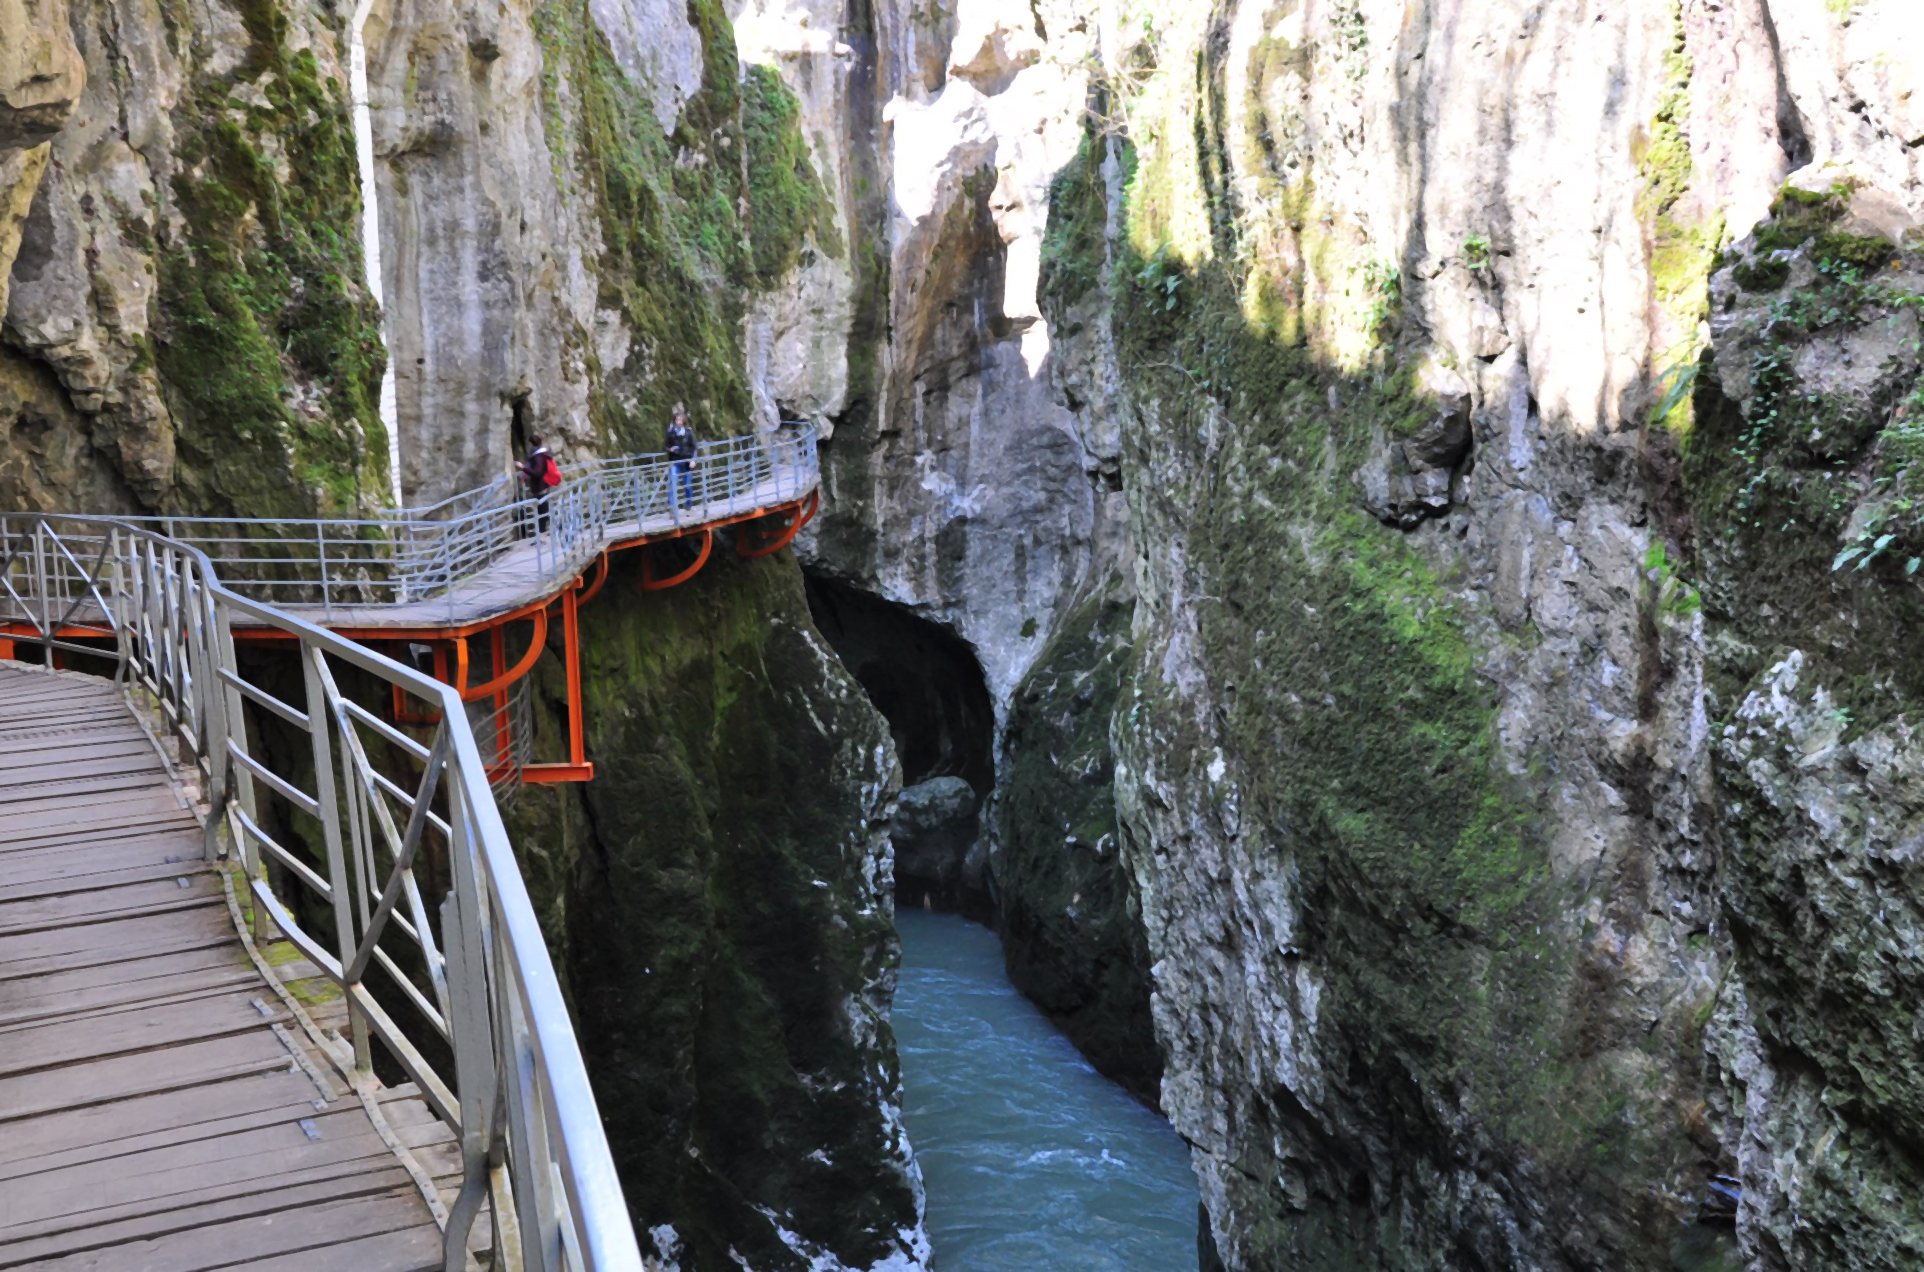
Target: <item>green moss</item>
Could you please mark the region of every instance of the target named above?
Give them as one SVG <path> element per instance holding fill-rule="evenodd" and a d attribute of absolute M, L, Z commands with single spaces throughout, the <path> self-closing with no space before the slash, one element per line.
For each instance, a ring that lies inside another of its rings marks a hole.
<path fill-rule="evenodd" d="M 1772 292 L 1780 290 L 1790 279 L 1791 267 L 1788 261 L 1770 258 L 1761 261 L 1743 260 L 1736 266 L 1733 276 L 1739 287 L 1750 292 Z"/>
<path fill-rule="evenodd" d="M 811 240 L 820 251 L 838 259 L 843 253 L 831 206 L 810 159 L 807 144 L 798 127 L 799 104 L 773 67 L 753 65 L 742 68 L 741 110 L 748 189 L 748 235 L 751 246 L 750 271 L 757 285 L 769 289 L 783 280 Z"/>
<path fill-rule="evenodd" d="M 1715 365 L 1706 360 L 1697 391 L 1699 417 L 1710 426 L 1685 449 L 1683 475 L 1700 535 L 1706 615 L 1729 636 L 1710 666 L 1718 700 L 1728 705 L 1787 646 L 1811 652 L 1810 680 L 1828 686 L 1851 716 L 1853 735 L 1902 713 L 1924 693 L 1924 661 L 1906 635 L 1920 619 L 1910 560 L 1924 561 L 1924 451 L 1916 421 L 1921 414 L 1916 364 L 1893 363 L 1876 398 L 1825 394 L 1799 379 L 1800 354 L 1815 335 L 1844 340 L 1856 329 L 1887 322 L 1902 308 L 1924 307 L 1924 299 L 1892 283 L 1862 278 L 1853 266 L 1831 264 L 1809 288 L 1787 290 L 1760 305 L 1748 329 L 1748 413 L 1738 410 L 1734 388 L 1717 381 Z M 1780 219 L 1827 214 L 1837 197 L 1799 194 L 1780 201 Z"/>
<path fill-rule="evenodd" d="M 1048 220 L 1041 252 L 1040 298 L 1053 320 L 1059 321 L 1069 307 L 1102 283 L 1108 264 L 1106 229 L 1108 221 L 1107 190 L 1101 171 L 1103 141 L 1086 134 L 1073 160 L 1058 172 L 1051 182 Z"/>
<path fill-rule="evenodd" d="M 252 42 L 249 58 L 229 79 L 203 84 L 174 112 L 179 167 L 170 191 L 179 229 L 159 245 L 160 314 L 154 356 L 176 425 L 182 475 L 175 503 L 201 511 L 259 516 L 360 511 L 386 496 L 386 442 L 375 405 L 385 361 L 374 304 L 361 285 L 364 269 L 357 229 L 362 208 L 345 95 L 338 81 L 322 81 L 310 50 L 289 51 L 279 42 L 286 23 L 272 0 L 261 0 L 243 13 Z M 232 96 L 249 79 L 266 103 L 242 106 Z M 310 388 L 318 409 L 293 406 L 296 385 Z"/>
<path fill-rule="evenodd" d="M 1133 607 L 1119 578 L 1110 578 L 1064 620 L 1013 697 L 1003 735 L 996 852 L 992 860 L 999 924 L 1011 981 L 1053 1017 L 1096 1067 L 1154 1104 L 1162 1066 L 1150 1015 L 1150 965 L 1136 891 L 1120 849 L 1109 726 L 1129 662 L 1128 634 Z"/>
<path fill-rule="evenodd" d="M 898 1080 L 878 990 L 897 956 L 884 887 L 866 877 L 869 825 L 893 769 L 886 725 L 811 630 L 798 570 L 786 555 L 748 563 L 718 557 L 690 582 L 667 593 L 639 593 L 636 554 L 618 556 L 607 590 L 581 615 L 588 744 L 598 770 L 593 784 L 524 792 L 510 825 L 547 932 L 555 935 L 598 1096 L 638 1228 L 672 1223 L 685 1246 L 682 1267 L 733 1267 L 732 1250 L 757 1267 L 791 1266 L 770 1216 L 851 1267 L 868 1267 L 892 1255 L 915 1210 L 881 1106 Z M 557 747 L 562 727 L 560 669 L 542 664 L 537 746 Z"/>
<path fill-rule="evenodd" d="M 1317 1031 L 1331 1084 L 1312 1113 L 1281 1092 L 1236 1111 L 1273 1119 L 1259 1142 L 1285 1144 L 1287 1167 L 1253 1152 L 1249 1190 L 1235 1200 L 1244 1262 L 1274 1268 L 1429 1266 L 1438 1257 L 1430 1238 L 1462 1217 L 1397 1182 L 1430 1168 L 1550 1179 L 1583 1217 L 1588 1243 L 1620 1253 L 1625 1267 L 1662 1258 L 1661 1213 L 1647 1185 L 1677 1167 L 1677 1129 L 1639 1079 L 1599 1061 L 1575 922 L 1608 883 L 1553 869 L 1544 816 L 1556 779 L 1549 771 L 1508 768 L 1488 666 L 1534 638 L 1493 633 L 1473 588 L 1435 562 L 1455 559 L 1429 536 L 1408 536 L 1361 512 L 1353 478 L 1382 436 L 1406 435 L 1435 418 L 1414 350 L 1398 346 L 1396 324 L 1305 294 L 1306 279 L 1373 281 L 1368 263 L 1401 260 L 1399 245 L 1368 240 L 1321 205 L 1311 182 L 1295 183 L 1290 202 L 1240 209 L 1228 184 L 1212 194 L 1226 206 L 1206 257 L 1158 249 L 1181 219 L 1179 165 L 1222 141 L 1207 119 L 1174 142 L 1147 145 L 1126 193 L 1123 250 L 1111 276 L 1116 349 L 1129 392 L 1125 479 L 1137 534 L 1182 542 L 1180 589 L 1195 636 L 1180 658 L 1208 677 L 1205 695 L 1177 687 L 1163 648 L 1138 650 L 1113 726 L 1121 748 L 1157 770 L 1146 805 L 1176 790 L 1185 802 L 1161 815 L 1251 859 L 1234 878 L 1271 880 L 1278 896 L 1246 904 L 1290 914 L 1291 948 L 1261 955 L 1268 969 L 1297 968 L 1316 985 Z M 1622 1045 L 1647 1051 L 1657 1069 L 1694 1064 L 1694 1044 L 1667 1027 Z M 1160 855 L 1186 849 L 1177 838 L 1131 848 L 1146 881 L 1174 868 Z M 1488 267 L 1491 245 L 1470 243 L 1464 263 Z"/>
<path fill-rule="evenodd" d="M 626 366 L 594 366 L 602 390 L 591 399 L 591 414 L 608 450 L 657 450 L 674 402 L 686 402 L 698 432 L 711 436 L 737 434 L 752 415 L 752 397 L 744 377 L 740 335 L 745 300 L 753 280 L 753 250 L 739 211 L 750 199 L 741 158 L 743 98 L 731 28 L 717 0 L 693 0 L 688 11 L 703 40 L 704 74 L 700 90 L 683 105 L 673 134 L 664 137 L 650 98 L 621 69 L 583 0 L 538 6 L 532 18 L 543 49 L 544 112 L 554 153 L 573 157 L 563 181 L 590 198 L 600 215 L 603 251 L 596 270 L 602 306 L 620 313 L 635 342 Z M 785 252 L 779 231 L 771 240 L 771 262 Z M 593 344 L 584 334 L 579 341 L 585 353 Z M 679 164 L 676 155 L 700 157 Z"/>
<path fill-rule="evenodd" d="M 1672 353 L 1688 360 L 1696 351 L 1696 333 L 1709 308 L 1708 284 L 1725 229 L 1720 216 L 1706 223 L 1695 219 L 1687 200 L 1695 168 L 1688 128 L 1693 65 L 1689 57 L 1681 3 L 1671 5 L 1672 40 L 1665 56 L 1666 85 L 1637 157 L 1640 186 L 1637 203 L 1638 213 L 1649 227 L 1651 280 L 1654 298 L 1684 336 L 1685 348 Z M 1688 397 L 1676 401 L 1659 422 L 1680 434 L 1687 434 L 1692 424 Z"/>

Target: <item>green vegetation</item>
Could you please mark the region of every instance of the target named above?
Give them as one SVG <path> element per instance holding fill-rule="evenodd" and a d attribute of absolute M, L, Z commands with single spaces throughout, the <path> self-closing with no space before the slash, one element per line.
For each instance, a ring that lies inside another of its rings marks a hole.
<path fill-rule="evenodd" d="M 742 122 L 749 211 L 750 272 L 757 286 L 766 289 L 779 284 L 799 260 L 805 244 L 811 241 L 828 256 L 840 258 L 843 250 L 828 198 L 812 166 L 807 145 L 798 127 L 798 103 L 773 67 L 753 65 L 742 68 Z"/>
<path fill-rule="evenodd" d="M 684 1246 L 683 1267 L 731 1267 L 731 1249 L 758 1268 L 788 1266 L 772 1217 L 855 1268 L 884 1261 L 914 1212 L 906 1184 L 889 1168 L 897 1147 L 880 1111 L 883 1093 L 896 1081 L 886 1021 L 872 995 L 897 956 L 888 910 L 870 877 L 870 830 L 892 770 L 886 725 L 812 633 L 799 573 L 788 559 L 718 560 L 672 593 L 639 594 L 636 553 L 621 554 L 603 596 L 581 612 L 588 747 L 599 768 L 595 783 L 524 791 L 509 826 L 564 978 L 637 1226 L 673 1223 Z M 537 666 L 537 748 L 564 746 L 562 670 L 552 658 Z"/>
<path fill-rule="evenodd" d="M 337 80 L 321 80 L 311 51 L 290 52 L 281 42 L 286 20 L 272 0 L 262 0 L 243 11 L 251 41 L 248 58 L 225 79 L 202 84 L 174 111 L 179 166 L 170 191 L 181 229 L 157 245 L 161 323 L 153 351 L 175 421 L 181 455 L 179 504 L 201 511 L 260 516 L 319 512 L 352 513 L 386 497 L 386 440 L 375 410 L 384 359 L 375 307 L 361 286 L 364 270 L 358 234 L 361 205 L 345 92 Z M 296 386 L 313 388 L 313 406 L 295 406 Z"/>
<path fill-rule="evenodd" d="M 1800 371 L 1805 350 L 1822 341 L 1821 360 L 1842 371 L 1853 340 L 1870 335 L 1879 350 L 1907 313 L 1924 313 L 1924 297 L 1911 287 L 1912 270 L 1868 273 L 1861 262 L 1891 260 L 1897 250 L 1881 239 L 1876 254 L 1851 250 L 1850 236 L 1833 235 L 1850 190 L 1842 185 L 1820 195 L 1786 190 L 1771 221 L 1757 232 L 1758 250 L 1822 252 L 1813 283 L 1749 299 L 1748 410 L 1740 411 L 1708 362 L 1696 385 L 1697 414 L 1712 427 L 1686 447 L 1684 477 L 1700 532 L 1706 607 L 1735 638 L 1720 648 L 1734 652 L 1712 665 L 1721 698 L 1730 702 L 1785 644 L 1814 652 L 1810 675 L 1828 686 L 1851 715 L 1853 732 L 1877 726 L 1924 692 L 1924 659 L 1914 658 L 1906 633 L 1923 615 L 1914 583 L 1924 562 L 1924 388 L 1917 374 L 1921 351 L 1915 340 L 1877 371 L 1872 390 L 1823 391 Z"/>
<path fill-rule="evenodd" d="M 1492 260 L 1492 245 L 1489 238 L 1481 234 L 1474 234 L 1467 237 L 1462 244 L 1461 255 L 1463 262 L 1467 268 L 1474 272 L 1480 272 L 1488 269 Z"/>
<path fill-rule="evenodd" d="M 1120 848 L 1109 728 L 1129 663 L 1128 635 L 1132 610 L 1120 579 L 1113 577 L 1063 621 L 1013 698 L 1004 735 L 995 877 L 999 924 L 1012 982 L 1053 1017 L 1100 1070 L 1153 1101 L 1162 1066 L 1150 1016 L 1148 953 L 1135 889 Z"/>
<path fill-rule="evenodd" d="M 1640 186 L 1637 201 L 1638 214 L 1650 228 L 1652 284 L 1655 298 L 1683 338 L 1690 357 L 1696 353 L 1696 332 L 1709 307 L 1708 283 L 1725 228 L 1721 216 L 1707 222 L 1697 220 L 1687 198 L 1695 168 L 1687 128 L 1690 109 L 1690 88 L 1694 67 L 1688 54 L 1681 2 L 1671 9 L 1672 39 L 1665 56 L 1666 85 L 1637 157 Z M 1686 394 L 1660 414 L 1664 425 L 1680 435 L 1690 430 L 1690 398 Z"/>
<path fill-rule="evenodd" d="M 605 390 L 593 396 L 595 421 L 609 449 L 656 449 L 673 402 L 686 401 L 697 430 L 708 435 L 736 433 L 753 411 L 739 340 L 747 293 L 778 283 L 809 245 L 834 257 L 843 251 L 823 189 L 810 166 L 794 100 L 770 69 L 739 73 L 733 34 L 719 0 L 693 0 L 688 10 L 704 41 L 704 76 L 700 90 L 682 107 L 674 132 L 664 137 L 650 99 L 617 65 L 584 0 L 537 7 L 533 21 L 543 48 L 543 89 L 554 151 L 579 156 L 578 170 L 561 174 L 566 184 L 588 193 L 601 216 L 603 252 L 597 268 L 601 304 L 622 314 L 636 344 L 624 366 L 594 367 Z M 699 162 L 677 162 L 676 155 L 700 156 Z"/>

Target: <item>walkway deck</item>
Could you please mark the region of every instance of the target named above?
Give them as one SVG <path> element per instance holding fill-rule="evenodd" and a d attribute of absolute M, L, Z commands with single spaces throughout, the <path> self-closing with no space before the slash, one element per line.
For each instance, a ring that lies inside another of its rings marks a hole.
<path fill-rule="evenodd" d="M 487 562 L 486 567 L 436 597 L 401 603 L 345 604 L 279 603 L 281 610 L 337 631 L 371 635 L 383 632 L 439 629 L 481 624 L 553 596 L 602 551 L 636 542 L 683 535 L 753 519 L 799 499 L 794 480 L 773 477 L 730 498 L 717 498 L 683 509 L 595 527 L 592 540 L 572 553 L 585 558 L 558 568 L 551 537 L 524 540 Z"/>
<path fill-rule="evenodd" d="M 413 1176 L 293 1010 L 305 964 L 281 969 L 292 995 L 267 980 L 242 944 L 214 867 L 201 860 L 201 830 L 149 740 L 109 681 L 0 663 L 0 1269 L 91 1269 L 97 1272 L 180 1272 L 235 1267 L 296 1272 L 440 1268 L 442 1236 Z M 403 1088 L 376 1093 L 387 1131 L 446 1192 L 460 1174 L 445 1128 Z M 331 1018 L 326 1003 L 311 1012 L 323 1030 Z M 269 948 L 267 961 L 279 962 L 290 947 Z"/>

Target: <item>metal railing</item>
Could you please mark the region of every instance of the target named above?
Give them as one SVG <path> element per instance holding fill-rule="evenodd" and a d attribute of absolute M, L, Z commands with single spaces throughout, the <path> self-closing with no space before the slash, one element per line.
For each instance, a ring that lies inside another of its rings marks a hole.
<path fill-rule="evenodd" d="M 487 1201 L 496 1267 L 534 1272 L 639 1272 L 643 1265 L 574 1032 L 541 931 L 489 786 L 487 763 L 455 689 L 226 585 L 203 550 L 122 520 L 0 513 L 0 621 L 34 632 L 25 642 L 51 668 L 57 651 L 114 660 L 117 681 L 156 712 L 204 783 L 210 858 L 232 852 L 244 874 L 257 934 L 270 922 L 344 992 L 349 1010 L 351 1055 L 340 1058 L 358 1083 L 373 1083 L 377 1046 L 459 1138 L 463 1184 L 444 1220 L 446 1268 L 464 1268 L 472 1226 Z M 440 720 L 425 741 L 386 723 L 357 699 L 376 700 L 393 686 L 440 708 Z M 281 631 L 295 659 L 263 659 L 250 675 L 235 658 L 235 623 Z"/>
<path fill-rule="evenodd" d="M 666 454 L 642 454 L 565 466 L 563 483 L 540 500 L 523 497 L 518 484 L 505 477 L 424 508 L 398 510 L 365 519 L 129 518 L 125 519 L 200 550 L 216 563 L 227 586 L 244 595 L 331 619 L 337 609 L 418 604 L 441 598 L 449 621 L 459 618 L 459 586 L 515 553 L 530 579 L 559 585 L 577 573 L 613 539 L 647 530 L 678 529 L 805 497 L 820 484 L 815 429 L 809 425 L 785 426 L 778 431 L 701 444 L 684 480 Z"/>

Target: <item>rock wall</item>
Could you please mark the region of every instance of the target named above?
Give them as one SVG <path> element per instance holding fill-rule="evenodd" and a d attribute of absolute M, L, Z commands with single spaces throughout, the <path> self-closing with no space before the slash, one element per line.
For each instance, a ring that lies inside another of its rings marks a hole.
<path fill-rule="evenodd" d="M 829 391 L 792 387 L 781 405 L 829 422 L 833 506 L 808 549 L 813 567 L 948 624 L 976 648 L 994 692 L 1000 726 L 992 876 L 1017 978 L 1071 1021 L 1102 967 L 1127 967 L 1141 909 L 1168 1113 L 1194 1146 L 1214 1243 L 1227 1267 L 1892 1267 L 1910 1257 L 1908 986 L 1910 693 L 1901 629 L 1913 605 L 1909 427 L 1917 288 L 1895 250 L 1921 206 L 1915 7 L 1883 0 L 1658 0 L 1626 5 L 1277 0 L 1017 11 L 967 1 L 930 8 L 758 12 L 758 41 L 795 89 L 847 223 L 888 244 L 886 263 L 854 258 L 814 317 L 847 339 Z M 1107 696 L 1106 656 L 1126 647 L 1111 728 L 1124 875 L 1097 923 L 1080 910 L 1109 759 L 1076 704 Z M 787 350 L 833 348 L 794 304 L 773 325 Z M 1113 589 L 1132 626 L 1124 641 L 1085 608 Z"/>
<path fill-rule="evenodd" d="M 762 393 L 751 361 L 750 308 L 808 258 L 845 251 L 787 89 L 764 69 L 743 66 L 721 7 L 622 3 L 408 5 L 201 0 L 152 8 L 23 0 L 0 6 L 0 259 L 9 286 L 0 359 L 0 507 L 296 515 L 369 509 L 392 498 L 381 406 L 386 365 L 406 499 L 424 502 L 505 473 L 511 451 L 545 430 L 564 458 L 657 446 L 671 403 L 686 400 L 705 434 L 738 435 Z M 636 1216 L 663 1268 L 912 1269 L 928 1265 L 919 1177 L 903 1131 L 888 1009 L 895 957 L 887 820 L 900 775 L 885 726 L 813 632 L 792 555 L 749 564 L 718 563 L 673 594 L 642 594 L 627 560 L 583 621 L 595 785 L 528 792 L 513 812 L 517 841 L 557 951 Z M 364 194 L 373 201 L 386 312 L 375 311 L 362 238 Z M 362 16 L 369 100 L 350 101 L 355 24 Z M 356 105 L 365 105 L 374 183 L 362 190 Z"/>
<path fill-rule="evenodd" d="M 637 1228 L 667 1269 L 913 1269 L 928 1266 L 921 1182 L 899 1115 L 900 1085 L 888 1015 L 897 962 L 888 818 L 901 777 L 886 726 L 813 628 L 792 562 L 718 562 L 671 593 L 641 593 L 638 562 L 621 560 L 600 597 L 582 612 L 588 744 L 599 770 L 592 784 L 524 790 L 509 819 L 561 965 Z M 558 668 L 544 669 L 540 730 L 561 737 L 566 691 Z"/>
<path fill-rule="evenodd" d="M 8 437 L 0 500 L 10 506 L 268 515 L 361 508 L 383 497 L 386 445 L 374 405 L 384 354 L 362 276 L 360 244 L 350 231 L 359 213 L 337 19 L 318 9 L 191 3 L 129 16 L 111 5 L 35 0 L 5 9 L 7 106 L 0 128 L 0 172 L 7 172 L 0 259 L 11 265 L 0 337 L 0 424 Z"/>
<path fill-rule="evenodd" d="M 1300 6 L 1287 1 L 1152 15 L 1107 49 L 1103 117 L 1128 148 L 1122 260 L 1091 283 L 1108 297 L 1127 393 L 1124 475 L 1138 564 L 1135 664 L 1115 722 L 1124 835 L 1149 931 L 1167 1112 L 1192 1142 L 1217 1245 L 1228 1267 L 1659 1267 L 1738 1258 L 1769 1267 L 1884 1266 L 1911 1238 L 1900 1129 L 1835 1110 L 1887 1099 L 1907 1068 L 1854 951 L 1811 965 L 1803 848 L 1826 815 L 1766 780 L 1767 720 L 1746 679 L 1796 680 L 1783 652 L 1747 635 L 1784 566 L 1706 538 L 1744 501 L 1731 465 L 1787 426 L 1747 399 L 1716 415 L 1705 387 L 1739 346 L 1709 280 L 1723 246 L 1777 207 L 1786 176 L 1850 161 L 1901 234 L 1922 193 L 1909 144 L 1909 68 L 1888 55 L 1916 21 L 1897 6 Z M 1852 441 L 1825 463 L 1838 510 L 1763 518 L 1823 572 L 1846 542 L 1871 552 L 1884 531 L 1850 508 L 1882 499 L 1865 445 L 1910 381 L 1902 318 L 1854 381 L 1842 353 L 1807 355 L 1799 372 L 1864 401 Z M 1900 783 L 1905 760 L 1867 730 L 1866 783 L 1836 806 L 1847 824 L 1884 825 L 1872 782 Z M 1747 998 L 1759 982 L 1805 1007 L 1833 994 L 1828 1047 Z M 1912 601 L 1830 598 L 1831 658 L 1845 666 L 1870 614 Z M 1768 246 L 1822 257 L 1830 228 L 1793 224 Z M 1734 1217 L 1711 1185 L 1723 1174 L 1739 1181 Z M 1745 357 L 1725 384 L 1777 374 Z M 1759 794 L 1785 821 L 1754 829 Z M 1811 299 L 1804 327 L 1834 324 Z"/>

